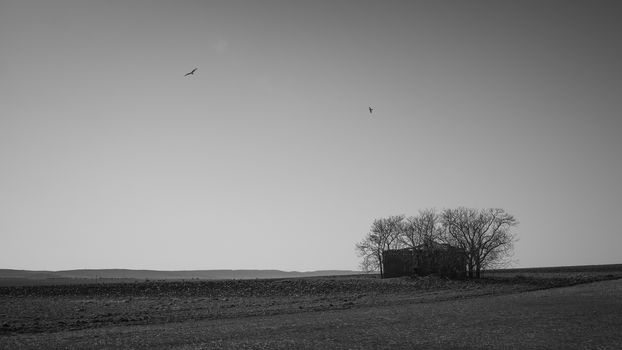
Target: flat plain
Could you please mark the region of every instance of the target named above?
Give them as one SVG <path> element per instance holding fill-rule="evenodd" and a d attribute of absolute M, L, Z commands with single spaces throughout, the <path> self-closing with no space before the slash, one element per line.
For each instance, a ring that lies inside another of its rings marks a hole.
<path fill-rule="evenodd" d="M 136 281 L 0 287 L 0 348 L 15 349 L 62 348 L 98 348 L 255 349 L 555 349 L 619 349 L 622 342 L 622 265 L 511 270 L 500 270 L 486 273 L 481 280 L 455 281 L 437 277 L 382 279 L 368 275 L 253 280 L 181 281 Z"/>

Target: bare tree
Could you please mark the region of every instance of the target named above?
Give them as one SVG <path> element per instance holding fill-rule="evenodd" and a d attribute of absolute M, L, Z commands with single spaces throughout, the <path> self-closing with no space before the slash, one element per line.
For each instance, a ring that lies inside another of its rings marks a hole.
<path fill-rule="evenodd" d="M 364 240 L 356 244 L 356 248 L 355 249 L 359 257 L 362 258 L 360 265 L 361 269 L 366 272 L 374 272 L 379 271 L 383 273 L 381 264 L 382 258 L 382 251 L 380 250 L 380 246 L 376 240 L 376 237 L 373 237 L 369 232 Z"/>
<path fill-rule="evenodd" d="M 361 264 L 361 268 L 365 271 L 379 271 L 381 276 L 384 277 L 382 253 L 386 250 L 399 248 L 400 244 L 399 240 L 401 229 L 401 224 L 404 219 L 402 214 L 397 216 L 392 216 L 375 220 L 372 225 L 370 231 L 362 241 L 356 244 L 356 249 L 358 256 L 363 258 Z"/>
<path fill-rule="evenodd" d="M 492 266 L 501 262 L 510 255 L 515 239 L 511 229 L 519 224 L 513 216 L 501 209 L 484 209 L 480 210 L 470 208 L 460 207 L 455 209 L 445 209 L 441 214 L 441 222 L 443 226 L 444 239 L 449 243 L 457 246 L 465 250 L 467 254 L 467 264 L 469 277 L 480 277 L 481 269 Z"/>
<path fill-rule="evenodd" d="M 414 248 L 421 245 L 428 245 L 438 240 L 440 229 L 440 221 L 438 215 L 434 209 L 426 209 L 424 210 L 420 210 L 418 215 L 410 217 L 403 221 L 400 236 L 399 238 L 402 244 L 408 247 Z"/>

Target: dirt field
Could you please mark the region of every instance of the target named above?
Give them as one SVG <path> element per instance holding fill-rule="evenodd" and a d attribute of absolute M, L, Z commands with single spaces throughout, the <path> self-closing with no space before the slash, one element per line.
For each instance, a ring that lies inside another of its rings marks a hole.
<path fill-rule="evenodd" d="M 383 280 L 363 276 L 274 280 L 158 282 L 19 287 L 0 287 L 0 348 L 167 348 L 190 349 L 212 348 L 239 349 L 307 348 L 330 349 L 398 349 L 402 348 L 475 349 L 545 349 L 556 348 L 589 349 L 619 349 L 622 339 L 622 273 L 612 271 L 606 274 L 577 273 L 561 277 L 555 274 L 549 276 L 503 275 L 476 281 L 453 281 L 437 278 L 407 278 Z"/>

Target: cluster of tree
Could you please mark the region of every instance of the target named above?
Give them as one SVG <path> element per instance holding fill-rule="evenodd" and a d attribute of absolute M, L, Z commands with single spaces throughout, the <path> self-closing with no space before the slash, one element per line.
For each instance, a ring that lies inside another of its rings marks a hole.
<path fill-rule="evenodd" d="M 421 210 L 417 216 L 407 217 L 400 215 L 377 219 L 372 223 L 370 231 L 362 241 L 356 244 L 357 255 L 362 258 L 361 267 L 364 271 L 378 271 L 384 276 L 382 256 L 383 251 L 393 249 L 423 247 L 439 243 L 445 243 L 463 249 L 467 256 L 467 271 L 470 278 L 479 278 L 482 269 L 496 267 L 507 263 L 512 251 L 515 240 L 515 236 L 511 229 L 518 225 L 518 221 L 510 214 L 501 209 L 477 209 L 461 207 L 453 209 L 445 209 L 438 213 L 433 209 Z"/>

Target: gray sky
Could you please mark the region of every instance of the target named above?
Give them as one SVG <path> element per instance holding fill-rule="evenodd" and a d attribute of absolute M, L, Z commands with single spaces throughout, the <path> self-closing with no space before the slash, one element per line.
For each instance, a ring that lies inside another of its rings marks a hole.
<path fill-rule="evenodd" d="M 622 40 L 622 5 L 617 1 L 124 1 L 0 1 L 0 268 L 35 269 L 108 268 L 168 269 L 273 268 L 285 270 L 356 269 L 358 264 L 353 245 L 363 238 L 375 218 L 398 214 L 415 215 L 419 209 L 463 206 L 504 208 L 520 220 L 515 256 L 520 267 L 621 262 L 622 148 Z M 195 76 L 182 76 L 198 66 Z"/>

